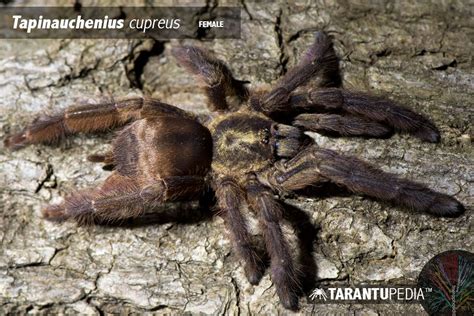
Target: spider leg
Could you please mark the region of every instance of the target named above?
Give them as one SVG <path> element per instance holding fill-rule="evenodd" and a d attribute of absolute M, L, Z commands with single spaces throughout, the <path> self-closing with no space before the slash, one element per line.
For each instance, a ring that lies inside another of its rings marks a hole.
<path fill-rule="evenodd" d="M 292 159 L 278 166 L 266 175 L 267 181 L 284 191 L 294 191 L 321 182 L 329 181 L 345 187 L 354 193 L 363 194 L 377 199 L 386 201 L 418 211 L 422 211 L 439 216 L 453 217 L 461 215 L 464 211 L 464 206 L 452 197 L 429 189 L 425 185 L 400 178 L 393 174 L 387 173 L 369 164 L 354 157 L 345 156 L 331 150 L 318 148 L 314 146 L 308 148 Z"/>
<path fill-rule="evenodd" d="M 108 152 L 101 154 L 96 154 L 90 155 L 86 158 L 91 162 L 100 163 L 103 163 L 105 168 L 105 166 L 115 166 L 115 163 L 113 151 L 108 151 Z"/>
<path fill-rule="evenodd" d="M 82 224 L 93 223 L 95 219 L 102 221 L 113 221 L 141 216 L 148 209 L 152 209 L 164 202 L 176 200 L 183 198 L 187 199 L 197 195 L 203 192 L 205 184 L 202 177 L 193 176 L 171 177 L 165 178 L 145 185 L 141 185 L 134 179 L 113 172 L 99 188 L 79 191 L 65 198 L 64 202 L 60 204 L 50 205 L 43 209 L 43 215 L 46 219 L 58 221 L 62 221 L 71 218 Z"/>
<path fill-rule="evenodd" d="M 259 214 L 259 220 L 262 228 L 266 246 L 271 260 L 271 270 L 272 280 L 275 285 L 277 293 L 284 307 L 293 310 L 298 309 L 298 301 L 299 285 L 293 259 L 290 252 L 289 245 L 283 233 L 280 222 L 283 218 L 283 211 L 282 207 L 274 197 L 272 192 L 257 181 L 252 179 L 248 181 L 246 189 L 248 202 L 251 208 Z"/>
<path fill-rule="evenodd" d="M 258 100 L 254 100 L 252 104 L 256 109 L 268 114 L 280 111 L 284 111 L 288 106 L 288 101 L 292 92 L 297 88 L 307 83 L 311 79 L 317 75 L 321 75 L 322 79 L 320 86 L 331 87 L 336 87 L 340 86 L 342 82 L 339 70 L 339 61 L 335 53 L 332 42 L 329 36 L 322 32 L 317 32 L 315 36 L 315 41 L 308 49 L 298 65 L 287 72 L 280 80 L 274 89 L 262 97 Z"/>
<path fill-rule="evenodd" d="M 233 248 L 236 249 L 237 254 L 242 258 L 245 264 L 245 271 L 247 278 L 251 284 L 256 285 L 260 280 L 264 271 L 264 265 L 257 253 L 252 244 L 250 235 L 248 231 L 247 223 L 241 211 L 241 207 L 245 201 L 244 193 L 240 186 L 233 180 L 229 178 L 222 178 L 218 183 L 216 191 L 216 195 L 221 213 L 224 218 L 230 234 Z"/>
<path fill-rule="evenodd" d="M 108 151 L 108 152 L 101 154 L 96 154 L 90 155 L 86 158 L 91 162 L 104 163 L 113 163 L 113 153 L 112 151 Z"/>
<path fill-rule="evenodd" d="M 103 131 L 124 125 L 134 120 L 146 117 L 162 115 L 170 116 L 189 117 L 188 113 L 178 108 L 158 101 L 159 100 L 144 98 L 131 98 L 115 102 L 98 104 L 77 105 L 66 108 L 63 112 L 55 115 L 38 117 L 31 122 L 27 127 L 20 132 L 7 137 L 4 141 L 5 146 L 14 150 L 19 149 L 29 144 L 46 143 L 54 143 L 68 135 L 75 134 L 81 132 L 85 133 Z"/>
<path fill-rule="evenodd" d="M 322 111 L 333 111 L 347 113 L 353 116 L 358 116 L 378 123 L 390 129 L 411 134 L 425 141 L 432 142 L 438 142 L 440 138 L 439 132 L 435 125 L 423 116 L 386 98 L 337 88 L 322 88 L 311 91 L 306 94 L 293 95 L 290 99 L 289 103 L 294 110 L 307 112 Z"/>
<path fill-rule="evenodd" d="M 301 114 L 296 116 L 293 124 L 310 131 L 319 132 L 333 132 L 343 136 L 360 136 L 383 137 L 387 137 L 393 133 L 392 129 L 380 123 L 369 120 L 361 117 L 350 115 L 328 114 Z"/>
<path fill-rule="evenodd" d="M 173 48 L 172 52 L 179 64 L 183 66 L 186 70 L 195 75 L 200 79 L 203 84 L 208 100 L 208 106 L 211 111 L 224 111 L 229 110 L 229 105 L 226 100 L 227 96 L 235 95 L 242 101 L 246 100 L 248 96 L 248 91 L 244 84 L 245 82 L 234 79 L 230 70 L 223 61 L 216 58 L 211 54 L 205 50 L 194 46 L 184 46 Z"/>

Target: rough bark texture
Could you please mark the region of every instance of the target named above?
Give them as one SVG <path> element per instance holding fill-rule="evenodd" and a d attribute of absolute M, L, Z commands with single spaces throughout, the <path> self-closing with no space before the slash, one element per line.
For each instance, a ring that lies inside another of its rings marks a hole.
<path fill-rule="evenodd" d="M 330 284 L 368 282 L 414 282 L 425 263 L 436 254 L 449 249 L 473 250 L 472 216 L 474 171 L 473 130 L 473 7 L 466 1 L 410 2 L 379 1 L 371 6 L 347 1 L 297 1 L 268 3 L 241 0 L 227 3 L 243 6 L 242 40 L 218 40 L 204 44 L 226 61 L 239 79 L 250 81 L 252 86 L 272 83 L 297 61 L 298 57 L 311 41 L 315 30 L 325 29 L 335 36 L 335 48 L 341 57 L 345 87 L 385 94 L 430 117 L 441 130 L 443 138 L 440 144 L 428 144 L 402 134 L 385 140 L 315 137 L 320 145 L 359 156 L 401 176 L 427 183 L 430 187 L 457 197 L 467 208 L 466 215 L 456 219 L 445 219 L 416 214 L 356 196 L 332 196 L 286 199 L 288 203 L 302 210 L 319 230 L 309 246 L 314 248 L 310 258 L 317 268 L 317 279 Z M 120 227 L 77 227 L 75 223 L 57 224 L 45 221 L 38 216 L 41 206 L 58 200 L 68 192 L 98 183 L 108 175 L 100 166 L 86 161 L 85 156 L 107 149 L 111 136 L 74 137 L 60 147 L 33 146 L 17 152 L 10 152 L 0 147 L 0 315 L 9 312 L 81 313 L 96 314 L 107 312 L 190 312 L 246 314 L 286 312 L 280 305 L 268 273 L 258 286 L 251 286 L 245 279 L 242 265 L 232 253 L 222 220 L 202 212 L 185 223 L 161 220 L 155 224 Z M 150 95 L 189 110 L 205 114 L 204 95 L 170 56 L 170 48 L 176 41 L 161 42 L 129 40 L 0 40 L 0 138 L 28 122 L 39 112 L 52 112 L 76 102 L 98 101 L 130 95 Z M 302 298 L 300 313 L 319 311 L 372 315 L 387 313 L 424 314 L 420 305 L 312 305 Z"/>

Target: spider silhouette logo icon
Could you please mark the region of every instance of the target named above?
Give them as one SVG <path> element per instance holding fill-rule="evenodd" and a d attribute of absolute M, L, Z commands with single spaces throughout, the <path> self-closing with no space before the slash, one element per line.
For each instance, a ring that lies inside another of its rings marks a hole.
<path fill-rule="evenodd" d="M 322 300 L 326 301 L 327 300 L 327 296 L 326 292 L 323 289 L 317 288 L 315 289 L 314 289 L 310 296 L 311 301 L 312 300 L 315 300 L 317 298 L 318 300 Z"/>

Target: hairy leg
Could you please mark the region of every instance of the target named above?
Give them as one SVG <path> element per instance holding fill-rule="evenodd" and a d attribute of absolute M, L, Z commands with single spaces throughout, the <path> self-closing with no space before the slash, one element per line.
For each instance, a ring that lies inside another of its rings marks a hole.
<path fill-rule="evenodd" d="M 318 132 L 333 132 L 343 136 L 360 136 L 383 137 L 390 136 L 394 131 L 389 127 L 377 122 L 371 121 L 362 117 L 359 117 L 351 115 L 327 114 L 299 114 L 294 121 L 294 125 L 301 127 L 306 130 Z"/>
<path fill-rule="evenodd" d="M 244 82 L 234 79 L 230 70 L 222 61 L 216 58 L 203 49 L 193 46 L 183 46 L 173 48 L 173 54 L 177 60 L 186 70 L 195 75 L 202 81 L 209 103 L 208 105 L 211 111 L 222 111 L 229 110 L 229 106 L 226 100 L 226 96 L 236 96 L 242 101 L 246 100 L 248 96 L 247 88 L 244 86 Z"/>
<path fill-rule="evenodd" d="M 142 186 L 133 179 L 113 172 L 99 188 L 80 191 L 65 198 L 64 203 L 47 206 L 43 211 L 43 216 L 50 220 L 62 221 L 71 218 L 82 224 L 93 223 L 95 219 L 102 221 L 113 221 L 130 218 L 137 217 L 143 214 L 146 209 L 152 209 L 166 201 L 172 201 L 181 198 L 188 198 L 193 197 L 203 192 L 205 183 L 202 177 L 187 176 L 179 177 L 170 177 Z"/>
<path fill-rule="evenodd" d="M 219 181 L 216 190 L 216 195 L 221 213 L 225 220 L 227 226 L 230 232 L 232 247 L 236 250 L 238 255 L 244 260 L 245 266 L 245 271 L 247 278 L 251 284 L 256 285 L 260 280 L 264 271 L 264 264 L 258 256 L 252 244 L 246 221 L 240 210 L 245 200 L 244 193 L 238 184 L 228 178 L 224 178 Z"/>
<path fill-rule="evenodd" d="M 304 95 L 296 95 L 292 96 L 289 102 L 292 108 L 298 110 L 306 112 L 323 111 L 336 111 L 362 117 L 381 124 L 388 128 L 392 128 L 397 131 L 409 133 L 425 141 L 432 142 L 438 142 L 440 138 L 439 132 L 435 125 L 423 116 L 388 99 L 363 93 L 349 91 L 337 88 L 316 89 Z"/>
<path fill-rule="evenodd" d="M 294 310 L 298 308 L 298 294 L 300 290 L 293 259 L 291 255 L 288 243 L 283 234 L 280 223 L 283 217 L 283 211 L 281 206 L 275 199 L 271 191 L 255 180 L 250 180 L 246 188 L 247 192 L 247 200 L 252 209 L 258 213 L 265 240 L 266 246 L 271 258 L 271 268 L 272 280 L 275 285 L 280 300 L 285 308 Z"/>
<path fill-rule="evenodd" d="M 103 164 L 102 169 L 105 170 L 110 171 L 115 169 L 116 167 L 116 162 L 112 151 L 109 151 L 102 154 L 95 154 L 87 156 L 87 160 L 91 162 L 97 163 L 101 163 Z"/>
<path fill-rule="evenodd" d="M 315 36 L 315 41 L 306 52 L 299 64 L 287 72 L 280 80 L 274 89 L 263 96 L 259 96 L 259 100 L 252 100 L 252 106 L 256 109 L 268 114 L 284 110 L 289 106 L 288 102 L 291 94 L 295 89 L 309 82 L 309 80 L 318 75 L 322 75 L 322 86 L 328 87 L 341 86 L 341 78 L 339 72 L 339 62 L 334 50 L 332 42 L 329 36 L 322 32 L 317 32 Z"/>
<path fill-rule="evenodd" d="M 67 135 L 83 132 L 85 133 L 103 131 L 125 125 L 131 121 L 142 118 L 161 115 L 166 116 L 191 117 L 188 113 L 176 107 L 160 102 L 157 100 L 145 98 L 132 98 L 110 103 L 78 105 L 69 107 L 62 112 L 58 114 L 50 116 L 42 116 L 38 117 L 24 129 L 20 132 L 7 137 L 4 141 L 5 146 L 14 150 L 19 149 L 29 144 L 46 143 L 53 143 L 59 141 Z"/>
<path fill-rule="evenodd" d="M 313 146 L 303 151 L 299 155 L 270 172 L 266 177 L 269 182 L 283 190 L 291 191 L 303 188 L 319 182 L 329 181 L 345 187 L 353 192 L 366 195 L 381 200 L 389 201 L 394 204 L 404 206 L 416 211 L 422 211 L 439 216 L 453 217 L 461 215 L 464 211 L 463 205 L 450 196 L 436 192 L 419 183 L 400 178 L 393 174 L 384 172 L 377 168 L 365 162 L 353 157 L 343 155 L 331 150 L 318 148 Z"/>

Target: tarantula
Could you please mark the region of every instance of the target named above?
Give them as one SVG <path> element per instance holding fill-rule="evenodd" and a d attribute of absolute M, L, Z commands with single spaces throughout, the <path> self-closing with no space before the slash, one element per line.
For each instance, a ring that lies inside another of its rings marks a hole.
<path fill-rule="evenodd" d="M 180 65 L 199 78 L 208 98 L 208 106 L 212 113 L 210 120 L 202 121 L 192 114 L 154 99 L 134 98 L 110 103 L 71 106 L 58 115 L 39 117 L 22 131 L 5 139 L 6 148 L 17 149 L 30 144 L 56 142 L 65 136 L 80 132 L 94 132 L 124 126 L 113 142 L 113 150 L 88 157 L 91 161 L 104 163 L 112 167 L 113 171 L 103 184 L 95 188 L 79 191 L 67 196 L 62 203 L 43 208 L 44 217 L 51 220 L 74 219 L 80 223 L 136 217 L 164 202 L 196 199 L 208 190 L 215 192 L 218 207 L 230 234 L 232 246 L 244 263 L 244 269 L 249 282 L 255 285 L 261 279 L 265 268 L 252 242 L 244 209 L 250 209 L 258 219 L 270 260 L 271 277 L 281 302 L 288 309 L 298 309 L 299 285 L 291 249 L 280 224 L 285 211 L 278 197 L 319 183 L 330 182 L 356 193 L 412 209 L 440 216 L 459 216 L 465 209 L 455 198 L 434 191 L 419 183 L 413 182 L 382 171 L 364 161 L 319 147 L 304 131 L 338 134 L 344 136 L 386 137 L 395 132 L 407 132 L 427 142 L 438 142 L 440 138 L 438 130 L 428 119 L 387 99 L 342 89 L 339 62 L 329 36 L 319 31 L 313 43 L 298 64 L 284 75 L 273 88 L 266 91 L 250 91 L 245 82 L 235 79 L 226 64 L 203 49 L 192 46 L 175 47 L 172 52 Z M 237 106 L 231 104 L 232 98 L 239 101 Z M 321 79 L 315 84 L 314 77 Z M 304 89 L 311 82 L 312 87 Z"/>

